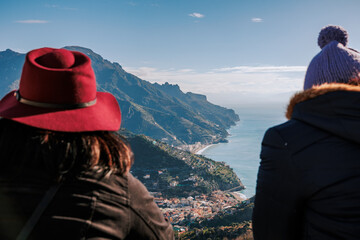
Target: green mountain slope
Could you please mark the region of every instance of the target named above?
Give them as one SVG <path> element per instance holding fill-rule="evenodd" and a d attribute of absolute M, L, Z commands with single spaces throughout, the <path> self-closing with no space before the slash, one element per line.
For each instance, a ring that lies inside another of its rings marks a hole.
<path fill-rule="evenodd" d="M 126 136 L 134 152 L 135 158 L 135 162 L 131 170 L 134 176 L 138 177 L 150 191 L 156 192 L 160 192 L 167 197 L 183 197 L 210 193 L 215 190 L 227 190 L 237 187 L 242 190 L 244 187 L 240 180 L 236 175 L 231 168 L 223 163 L 214 161 L 203 156 L 194 154 L 172 147 L 167 144 L 150 138 L 143 135 L 136 135 L 132 134 L 127 131 L 122 131 L 121 134 Z"/>

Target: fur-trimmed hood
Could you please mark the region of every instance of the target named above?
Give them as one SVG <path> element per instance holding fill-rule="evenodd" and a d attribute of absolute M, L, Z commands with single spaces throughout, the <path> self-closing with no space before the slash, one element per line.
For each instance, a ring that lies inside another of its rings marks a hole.
<path fill-rule="evenodd" d="M 332 83 L 330 84 L 324 84 L 295 94 L 291 99 L 287 108 L 286 117 L 289 119 L 295 119 L 301 121 L 338 136 L 360 143 L 360 86 L 337 83 Z"/>

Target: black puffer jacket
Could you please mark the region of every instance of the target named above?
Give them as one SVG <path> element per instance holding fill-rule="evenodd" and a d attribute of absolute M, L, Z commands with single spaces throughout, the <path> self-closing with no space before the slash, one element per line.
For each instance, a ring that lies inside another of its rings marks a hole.
<path fill-rule="evenodd" d="M 294 96 L 290 103 L 287 115 L 290 120 L 283 124 L 269 129 L 266 133 L 262 142 L 261 161 L 258 175 L 255 205 L 253 216 L 254 239 L 261 240 L 271 239 L 278 240 L 315 239 L 319 240 L 336 239 L 360 239 L 360 87 L 341 84 L 329 84 L 307 90 Z"/>

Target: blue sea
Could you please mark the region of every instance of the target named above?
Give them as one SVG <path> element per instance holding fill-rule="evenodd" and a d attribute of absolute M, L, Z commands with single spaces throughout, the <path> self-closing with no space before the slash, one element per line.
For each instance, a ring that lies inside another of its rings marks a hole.
<path fill-rule="evenodd" d="M 228 131 L 231 135 L 227 138 L 230 142 L 213 145 L 205 149 L 201 154 L 214 160 L 226 162 L 235 172 L 247 189 L 240 191 L 247 197 L 251 197 L 255 194 L 256 180 L 258 168 L 260 160 L 259 156 L 261 147 L 261 142 L 264 134 L 267 129 L 272 126 L 277 125 L 285 121 L 285 107 L 280 104 L 273 106 L 267 106 L 259 105 L 248 107 L 232 107 L 240 117 L 240 120 L 236 126 L 231 127 Z"/>

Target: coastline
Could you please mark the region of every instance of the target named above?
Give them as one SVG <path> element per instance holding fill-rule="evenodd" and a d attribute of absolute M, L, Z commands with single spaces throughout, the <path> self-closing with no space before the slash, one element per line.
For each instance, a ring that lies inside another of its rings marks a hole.
<path fill-rule="evenodd" d="M 212 146 L 217 145 L 215 144 L 210 144 L 208 145 L 202 145 L 201 148 L 195 150 L 194 153 L 199 155 L 203 153 L 204 151 Z"/>
<path fill-rule="evenodd" d="M 249 197 L 239 191 L 232 191 L 234 192 L 229 192 L 232 193 L 238 200 L 243 201 L 248 200 L 249 198 Z"/>
<path fill-rule="evenodd" d="M 197 143 L 195 144 L 187 145 L 183 145 L 176 147 L 179 149 L 186 151 L 188 151 L 194 154 L 200 154 L 208 148 L 218 143 L 206 144 Z"/>

